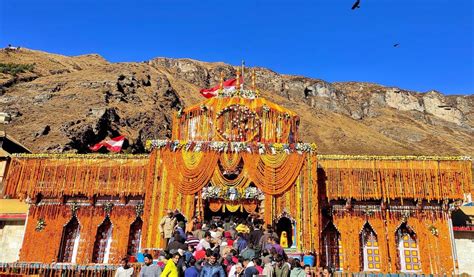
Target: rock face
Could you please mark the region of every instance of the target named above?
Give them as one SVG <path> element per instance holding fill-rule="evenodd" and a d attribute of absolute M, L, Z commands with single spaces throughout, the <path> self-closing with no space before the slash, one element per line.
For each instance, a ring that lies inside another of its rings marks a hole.
<path fill-rule="evenodd" d="M 0 72 L 0 111 L 9 113 L 13 118 L 11 124 L 6 127 L 8 132 L 35 152 L 88 152 L 88 147 L 105 138 L 121 134 L 127 136 L 126 152 L 143 153 L 146 139 L 171 137 L 172 113 L 181 108 L 205 100 L 198 94 L 199 88 L 214 86 L 218 82 L 222 71 L 227 79 L 235 75 L 236 68 L 223 63 L 209 63 L 186 59 L 157 58 L 143 63 L 109 63 L 97 54 L 69 57 L 25 49 L 18 51 L 0 51 L 0 63 L 36 64 L 33 70 L 15 75 Z M 435 91 L 422 93 L 362 82 L 344 82 L 334 83 L 297 76 L 282 75 L 265 68 L 256 68 L 257 86 L 267 98 L 300 114 L 302 121 L 300 131 L 305 141 L 318 143 L 320 153 L 326 154 L 435 155 L 474 155 L 473 105 L 474 96 L 447 96 Z"/>

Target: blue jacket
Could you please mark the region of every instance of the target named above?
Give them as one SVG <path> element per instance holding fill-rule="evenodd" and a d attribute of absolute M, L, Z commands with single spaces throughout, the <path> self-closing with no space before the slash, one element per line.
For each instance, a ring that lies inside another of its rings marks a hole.
<path fill-rule="evenodd" d="M 202 269 L 200 275 L 200 277 L 225 277 L 225 273 L 223 267 L 218 263 L 211 265 L 209 263 L 205 263 L 205 264 Z"/>
<path fill-rule="evenodd" d="M 200 274 L 196 267 L 194 266 L 187 268 L 184 273 L 184 276 L 187 277 L 198 277 Z"/>

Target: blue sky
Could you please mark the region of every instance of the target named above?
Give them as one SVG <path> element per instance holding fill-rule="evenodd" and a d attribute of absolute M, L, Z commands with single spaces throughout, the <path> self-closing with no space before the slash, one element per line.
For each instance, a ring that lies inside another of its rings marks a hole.
<path fill-rule="evenodd" d="M 89 53 L 98 53 L 110 61 L 141 61 L 156 57 L 184 57 L 207 61 L 221 61 L 236 65 L 244 58 L 247 65 L 267 67 L 277 72 L 319 78 L 329 81 L 363 81 L 421 91 L 435 89 L 448 94 L 474 94 L 473 0 L 361 0 L 361 9 L 351 11 L 352 0 L 264 1 L 171 1 L 40 1 L 0 0 L 0 46 L 10 44 L 66 55 L 77 55 Z M 397 49 L 392 46 L 396 43 L 401 44 Z"/>

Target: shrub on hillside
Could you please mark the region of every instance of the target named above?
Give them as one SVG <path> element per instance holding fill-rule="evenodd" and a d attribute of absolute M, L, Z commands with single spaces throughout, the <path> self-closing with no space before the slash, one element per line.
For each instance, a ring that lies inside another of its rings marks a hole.
<path fill-rule="evenodd" d="M 23 73 L 28 71 L 32 71 L 34 68 L 34 64 L 24 64 L 6 63 L 0 63 L 0 72 L 6 74 L 10 74 L 15 76 L 20 73 Z"/>

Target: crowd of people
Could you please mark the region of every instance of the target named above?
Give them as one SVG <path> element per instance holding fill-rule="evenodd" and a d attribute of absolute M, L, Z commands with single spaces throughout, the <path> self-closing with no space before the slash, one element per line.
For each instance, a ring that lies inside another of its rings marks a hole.
<path fill-rule="evenodd" d="M 312 264 L 305 263 L 299 259 L 288 257 L 280 243 L 280 239 L 271 225 L 264 226 L 263 221 L 256 215 L 252 215 L 245 219 L 222 218 L 216 217 L 206 222 L 201 222 L 196 218 L 192 218 L 189 222 L 179 221 L 172 211 L 168 211 L 167 215 L 160 221 L 160 231 L 166 242 L 166 247 L 157 258 L 158 262 L 154 265 L 152 255 L 148 253 L 144 255 L 144 263 L 138 276 L 193 277 L 248 277 L 257 276 L 280 277 L 300 277 L 327 276 L 331 274 L 326 270 L 315 270 L 311 268 Z M 128 261 L 125 257 L 122 261 L 122 265 L 117 271 L 116 276 L 129 276 L 133 275 L 133 269 L 128 265 Z"/>

